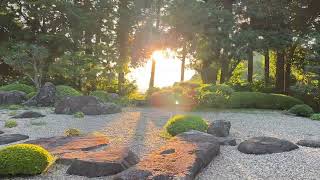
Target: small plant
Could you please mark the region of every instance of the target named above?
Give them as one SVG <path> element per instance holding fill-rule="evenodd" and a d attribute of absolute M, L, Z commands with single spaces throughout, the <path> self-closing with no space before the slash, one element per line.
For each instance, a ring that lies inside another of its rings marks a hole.
<path fill-rule="evenodd" d="M 9 116 L 13 116 L 17 115 L 17 112 L 15 111 L 11 111 L 10 113 L 9 111 Z"/>
<path fill-rule="evenodd" d="M 23 108 L 23 106 L 19 105 L 11 105 L 7 108 L 10 110 L 18 110 Z"/>
<path fill-rule="evenodd" d="M 53 156 L 46 150 L 39 146 L 28 144 L 18 144 L 14 145 L 8 146 L 0 150 L 0 176 L 26 175 L 35 175 L 40 174 L 46 170 L 55 160 Z"/>
<path fill-rule="evenodd" d="M 79 129 L 73 128 L 69 128 L 71 129 L 68 129 L 64 132 L 65 136 L 71 137 L 76 136 L 80 136 L 81 135 L 81 131 Z"/>
<path fill-rule="evenodd" d="M 76 112 L 74 115 L 75 118 L 84 118 L 85 114 L 82 112 Z"/>
<path fill-rule="evenodd" d="M 306 117 L 310 117 L 313 113 L 313 109 L 309 106 L 305 104 L 301 104 L 303 105 L 297 105 L 293 106 L 290 110 L 289 108 L 289 112 L 298 116 Z"/>
<path fill-rule="evenodd" d="M 314 114 L 310 117 L 312 120 L 316 120 L 320 121 L 320 113 L 316 113 L 318 114 Z"/>
<path fill-rule="evenodd" d="M 168 121 L 164 127 L 164 128 L 169 135 L 174 136 L 181 133 L 186 132 L 190 130 L 196 130 L 204 132 L 208 129 L 208 124 L 205 120 L 198 116 L 190 115 L 177 115 L 168 120 Z"/>
<path fill-rule="evenodd" d="M 17 124 L 16 120 L 11 120 L 13 119 L 5 121 L 5 126 L 6 128 L 10 128 L 17 127 L 18 124 Z"/>

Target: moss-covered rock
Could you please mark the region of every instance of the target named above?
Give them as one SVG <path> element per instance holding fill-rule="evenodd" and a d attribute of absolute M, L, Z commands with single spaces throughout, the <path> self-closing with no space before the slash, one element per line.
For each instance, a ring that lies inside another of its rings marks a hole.
<path fill-rule="evenodd" d="M 12 145 L 4 148 L 0 150 L 0 175 L 3 176 L 26 175 L 33 175 L 40 174 L 46 170 L 54 161 L 54 157 L 46 150 L 39 146 L 27 144 L 18 144 L 16 145 Z"/>
<path fill-rule="evenodd" d="M 208 123 L 204 119 L 199 116 L 191 115 L 175 115 L 174 117 L 170 118 L 164 127 L 167 133 L 171 135 L 172 136 L 174 136 L 178 134 L 192 130 L 198 130 L 196 131 L 206 132 L 208 128 Z"/>

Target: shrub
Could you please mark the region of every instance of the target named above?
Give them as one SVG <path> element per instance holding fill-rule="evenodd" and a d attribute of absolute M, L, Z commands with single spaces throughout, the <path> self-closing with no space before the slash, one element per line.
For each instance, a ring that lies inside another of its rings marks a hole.
<path fill-rule="evenodd" d="M 311 106 L 314 110 L 319 111 L 320 111 L 320 90 L 318 86 L 310 84 L 306 84 L 298 83 L 295 85 L 290 87 L 291 94 L 295 97 L 304 101 L 307 105 Z"/>
<path fill-rule="evenodd" d="M 31 86 L 24 84 L 16 83 L 12 83 L 14 84 L 11 84 L 3 86 L 0 87 L 0 91 L 15 91 L 13 90 L 19 91 L 26 92 L 24 93 L 28 94 L 35 91 L 35 88 Z"/>
<path fill-rule="evenodd" d="M 80 136 L 81 135 L 81 131 L 79 129 L 73 128 L 69 128 L 71 129 L 68 129 L 64 132 L 65 136 L 71 137 L 72 136 Z"/>
<path fill-rule="evenodd" d="M 196 130 L 204 132 L 206 131 L 208 127 L 208 124 L 205 120 L 198 116 L 190 115 L 177 115 L 168 120 L 168 121 L 164 127 L 167 133 L 168 133 L 173 136 L 174 136 L 180 133 L 186 132 L 190 130 Z"/>
<path fill-rule="evenodd" d="M 48 151 L 39 146 L 28 144 L 18 144 L 16 145 L 12 145 L 4 148 L 0 150 L 0 175 L 4 176 L 21 175 L 33 175 L 40 174 L 46 170 L 53 162 L 54 158 Z"/>
<path fill-rule="evenodd" d="M 109 93 L 104 91 L 94 91 L 90 93 L 90 96 L 94 96 L 101 100 L 101 101 L 105 102 L 109 102 L 110 100 Z"/>
<path fill-rule="evenodd" d="M 271 94 L 255 92 L 236 92 L 231 95 L 229 103 L 229 107 L 234 108 L 247 108 L 268 109 L 276 109 L 283 110 L 288 109 L 295 105 L 299 104 L 303 104 L 303 102 L 295 98 L 289 96 L 278 94 Z"/>
<path fill-rule="evenodd" d="M 56 85 L 57 95 L 58 99 L 61 99 L 65 97 L 79 96 L 83 95 L 82 94 L 73 88 L 69 86 L 62 85 L 58 85 L 57 87 Z"/>
<path fill-rule="evenodd" d="M 11 110 L 18 110 L 23 108 L 23 106 L 19 105 L 12 105 L 8 106 L 8 109 Z"/>
<path fill-rule="evenodd" d="M 37 92 L 32 92 L 28 94 L 27 95 L 27 99 L 31 99 L 33 97 L 37 95 Z"/>
<path fill-rule="evenodd" d="M 9 116 L 13 116 L 17 115 L 17 112 L 15 111 L 11 111 L 9 114 Z"/>
<path fill-rule="evenodd" d="M 309 106 L 305 104 L 300 104 L 302 105 L 296 105 L 289 109 L 289 112 L 294 114 L 298 116 L 306 117 L 310 117 L 313 113 L 313 109 Z"/>
<path fill-rule="evenodd" d="M 8 128 L 12 128 L 17 126 L 18 125 L 16 121 L 11 119 L 12 120 L 9 120 L 5 121 L 5 127 Z"/>
<path fill-rule="evenodd" d="M 318 114 L 314 114 L 310 117 L 312 120 L 316 120 L 320 121 L 320 113 L 316 113 Z"/>
<path fill-rule="evenodd" d="M 85 114 L 82 112 L 76 112 L 74 115 L 75 118 L 84 118 Z"/>
<path fill-rule="evenodd" d="M 206 85 L 202 85 L 198 90 L 197 95 L 198 102 L 200 106 L 209 107 L 219 108 L 226 107 L 228 103 L 229 99 L 231 95 L 234 91 L 231 87 L 228 86 L 223 84 L 221 85 L 214 85 L 204 84 Z"/>

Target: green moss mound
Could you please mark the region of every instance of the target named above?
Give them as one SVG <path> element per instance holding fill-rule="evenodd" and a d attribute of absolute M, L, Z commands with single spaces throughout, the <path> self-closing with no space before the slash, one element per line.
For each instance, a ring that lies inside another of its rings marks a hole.
<path fill-rule="evenodd" d="M 0 87 L 0 91 L 21 91 L 26 93 L 27 94 L 28 94 L 35 91 L 35 88 L 31 86 L 25 84 L 15 83 L 13 84 L 11 84 L 3 86 Z"/>
<path fill-rule="evenodd" d="M 201 132 L 206 132 L 208 128 L 208 124 L 204 119 L 199 116 L 191 115 L 177 115 L 168 120 L 168 121 L 164 127 L 168 134 L 169 134 L 172 136 L 174 136 L 178 134 L 192 130 L 203 131 Z"/>
<path fill-rule="evenodd" d="M 62 99 L 62 98 L 66 97 L 81 96 L 82 94 L 80 92 L 69 86 L 62 85 L 58 85 L 57 87 L 56 85 L 57 95 L 58 99 Z"/>
<path fill-rule="evenodd" d="M 309 106 L 305 104 L 300 104 L 302 105 L 296 105 L 289 109 L 289 112 L 298 116 L 306 117 L 310 117 L 313 113 L 314 112 L 312 108 Z"/>
<path fill-rule="evenodd" d="M 26 175 L 33 175 L 40 174 L 45 171 L 54 160 L 54 157 L 46 150 L 39 146 L 27 144 L 18 144 L 16 145 L 12 145 L 4 148 L 0 150 L 0 175 L 3 176 Z"/>
<path fill-rule="evenodd" d="M 92 96 L 96 97 L 100 100 L 104 102 L 108 102 L 110 101 L 110 97 L 108 92 L 97 90 L 99 91 L 94 91 L 90 93 L 90 96 Z"/>
<path fill-rule="evenodd" d="M 27 98 L 30 99 L 38 94 L 36 93 L 38 92 L 32 92 L 28 94 L 27 93 Z"/>
<path fill-rule="evenodd" d="M 234 92 L 231 96 L 229 102 L 229 106 L 232 108 L 247 108 L 268 109 L 275 109 L 284 110 L 289 109 L 294 106 L 299 104 L 303 104 L 304 103 L 300 100 L 293 97 L 288 96 L 280 94 L 271 94 L 255 92 Z"/>

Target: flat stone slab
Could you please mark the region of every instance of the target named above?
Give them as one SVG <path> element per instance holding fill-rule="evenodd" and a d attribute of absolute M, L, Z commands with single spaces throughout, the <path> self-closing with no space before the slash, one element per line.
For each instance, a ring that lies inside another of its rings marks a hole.
<path fill-rule="evenodd" d="M 0 145 L 3 145 L 12 143 L 17 142 L 23 140 L 25 140 L 29 138 L 29 136 L 20 134 L 3 134 L 5 135 L 1 135 L 0 138 Z"/>
<path fill-rule="evenodd" d="M 316 148 L 320 148 L 320 137 L 316 137 L 318 138 L 311 138 L 298 141 L 297 144 L 301 146 Z"/>
<path fill-rule="evenodd" d="M 17 119 L 21 118 L 37 118 L 44 117 L 46 116 L 38 112 L 31 111 L 27 111 L 25 112 L 24 112 L 15 116 L 12 117 Z"/>
<path fill-rule="evenodd" d="M 99 148 L 105 146 L 109 144 L 109 139 L 105 136 L 87 136 L 69 137 L 59 136 L 57 137 L 46 138 L 42 138 L 35 140 L 27 141 L 26 144 L 35 144 L 40 146 L 46 149 L 51 153 L 56 156 L 60 157 L 64 154 L 69 153 L 80 151 L 88 151 Z"/>
<path fill-rule="evenodd" d="M 298 146 L 291 142 L 283 139 L 281 139 L 270 137 L 254 137 L 250 139 L 243 142 L 239 144 L 238 149 L 240 152 L 248 154 L 268 154 L 285 152 L 294 150 L 299 148 Z"/>
<path fill-rule="evenodd" d="M 108 176 L 116 174 L 121 172 L 138 163 L 140 159 L 131 151 L 125 147 L 116 147 L 110 146 L 100 151 L 85 152 L 85 151 L 70 153 L 65 154 L 60 158 L 69 160 L 73 159 L 72 163 L 67 172 L 68 174 L 75 175 L 90 177 L 90 178 L 95 177 Z"/>
<path fill-rule="evenodd" d="M 197 174 L 204 168 L 219 154 L 220 150 L 220 146 L 218 141 L 212 136 L 205 133 L 200 132 L 196 131 L 191 131 L 189 132 L 183 133 L 168 141 L 165 145 L 161 147 L 156 151 L 152 152 L 136 165 L 116 175 L 115 175 L 114 179 L 119 180 L 136 180 L 157 179 L 161 180 L 178 179 L 194 179 Z M 208 138 L 209 135 L 213 138 Z"/>

